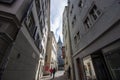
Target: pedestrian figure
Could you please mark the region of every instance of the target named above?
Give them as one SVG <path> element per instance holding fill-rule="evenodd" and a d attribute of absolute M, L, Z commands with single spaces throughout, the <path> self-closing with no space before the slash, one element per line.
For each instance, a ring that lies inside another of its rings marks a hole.
<path fill-rule="evenodd" d="M 56 70 L 54 67 L 53 72 L 53 78 L 54 80 Z"/>
<path fill-rule="evenodd" d="M 53 72 L 53 71 L 52 67 L 49 71 L 50 71 L 50 76 L 52 76 Z"/>

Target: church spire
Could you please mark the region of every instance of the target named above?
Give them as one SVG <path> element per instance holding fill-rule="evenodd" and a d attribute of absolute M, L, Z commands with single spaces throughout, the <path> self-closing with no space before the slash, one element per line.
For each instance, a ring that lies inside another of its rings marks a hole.
<path fill-rule="evenodd" d="M 58 43 L 62 43 L 61 40 L 60 35 L 59 38 Z"/>

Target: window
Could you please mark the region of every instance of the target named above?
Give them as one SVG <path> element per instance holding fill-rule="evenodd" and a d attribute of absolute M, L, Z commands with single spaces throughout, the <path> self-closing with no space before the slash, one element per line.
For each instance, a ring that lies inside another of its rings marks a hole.
<path fill-rule="evenodd" d="M 26 20 L 25 19 L 25 24 L 29 31 L 31 36 L 34 38 L 36 32 L 37 26 L 35 26 L 35 23 L 34 18 L 32 12 L 30 12 Z"/>
<path fill-rule="evenodd" d="M 37 26 L 35 26 L 33 33 L 34 31 L 33 36 L 34 40 L 35 39 L 36 29 L 37 31 Z"/>
<path fill-rule="evenodd" d="M 78 4 L 79 7 L 83 7 L 83 2 L 84 1 L 80 0 Z"/>
<path fill-rule="evenodd" d="M 42 57 L 44 54 L 44 49 L 42 47 Z"/>
<path fill-rule="evenodd" d="M 73 3 L 71 9 L 70 13 L 72 14 L 72 11 L 74 7 L 73 8 Z"/>
<path fill-rule="evenodd" d="M 42 49 L 42 44 L 40 42 L 39 49 L 39 50 L 41 54 L 43 47 Z"/>
<path fill-rule="evenodd" d="M 45 5 L 47 9 L 48 4 L 47 3 L 48 0 L 45 0 Z"/>
<path fill-rule="evenodd" d="M 79 42 L 80 38 L 80 34 L 81 33 L 77 32 L 74 38 L 74 43 L 77 44 Z"/>
<path fill-rule="evenodd" d="M 75 22 L 76 19 L 76 15 L 75 14 L 73 18 Z"/>
<path fill-rule="evenodd" d="M 77 37 L 75 35 L 74 40 L 75 45 L 77 42 Z"/>
<path fill-rule="evenodd" d="M 29 28 L 30 33 L 32 36 L 33 37 L 34 37 L 35 29 L 35 24 L 32 12 L 31 11 L 29 19 L 30 21 L 28 26 Z"/>
<path fill-rule="evenodd" d="M 41 13 L 40 8 L 40 4 L 39 0 L 35 0 L 36 7 L 37 13 L 39 16 Z"/>
<path fill-rule="evenodd" d="M 92 24 L 91 23 L 89 18 L 87 17 L 84 22 L 84 23 L 86 27 L 86 28 L 90 28 Z"/>
<path fill-rule="evenodd" d="M 91 54 L 92 61 L 95 71 L 97 78 L 97 79 L 102 80 L 112 80 L 111 77 L 109 72 L 107 68 L 107 67 L 105 59 L 104 61 L 105 57 L 103 57 L 103 54 L 101 50 L 100 50 L 96 51 L 96 52 Z M 113 79 L 113 80 L 117 80 L 118 79 Z M 89 65 L 90 65 L 90 64 L 89 63 Z"/>
<path fill-rule="evenodd" d="M 19 52 L 17 55 L 17 59 L 18 59 L 22 56 L 21 55 Z"/>
<path fill-rule="evenodd" d="M 113 79 L 114 80 L 119 80 L 120 78 L 120 40 L 118 40 L 118 41 L 110 45 L 104 49 L 103 48 L 104 56 L 105 60 L 107 64 L 107 66 L 112 75 Z"/>
<path fill-rule="evenodd" d="M 86 77 L 86 80 L 97 80 L 96 77 L 95 71 L 93 65 L 92 61 L 91 56 L 86 56 L 88 57 L 83 58 L 84 69 Z"/>
<path fill-rule="evenodd" d="M 94 5 L 87 16 L 87 17 L 84 22 L 84 24 L 88 30 L 92 25 L 93 25 L 100 15 L 101 13 L 99 9 L 98 9 L 96 5 Z"/>
<path fill-rule="evenodd" d="M 72 27 L 74 27 L 74 21 L 72 21 Z"/>
<path fill-rule="evenodd" d="M 72 5 L 72 10 L 74 7 L 72 3 Z"/>
<path fill-rule="evenodd" d="M 81 33 L 77 32 L 77 39 L 79 42 L 80 38 L 80 34 Z"/>
<path fill-rule="evenodd" d="M 35 42 L 37 47 L 39 48 L 40 42 L 40 37 L 38 32 L 36 38 Z"/>
<path fill-rule="evenodd" d="M 101 15 L 100 9 L 99 11 L 96 5 L 94 5 L 90 12 L 90 15 L 94 21 L 95 20 L 99 17 L 100 13 Z"/>
<path fill-rule="evenodd" d="M 29 16 L 28 14 L 27 23 L 27 27 L 30 28 L 35 24 L 32 12 L 30 12 Z"/>
<path fill-rule="evenodd" d="M 72 26 L 73 28 L 76 21 L 76 15 L 74 15 L 72 23 Z"/>
<path fill-rule="evenodd" d="M 43 28 L 42 21 L 40 21 L 40 29 L 42 36 L 43 34 Z"/>

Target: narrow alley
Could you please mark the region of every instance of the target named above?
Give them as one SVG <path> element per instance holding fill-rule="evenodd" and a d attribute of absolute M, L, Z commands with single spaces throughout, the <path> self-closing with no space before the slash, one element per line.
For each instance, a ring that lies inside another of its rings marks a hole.
<path fill-rule="evenodd" d="M 0 0 L 0 80 L 120 80 L 120 0 Z"/>

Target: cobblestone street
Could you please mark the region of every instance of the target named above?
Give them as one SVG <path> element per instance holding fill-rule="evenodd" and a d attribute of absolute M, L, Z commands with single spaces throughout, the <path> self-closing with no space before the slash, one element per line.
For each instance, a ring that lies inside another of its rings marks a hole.
<path fill-rule="evenodd" d="M 47 75 L 49 76 L 44 76 L 39 80 L 64 80 L 68 80 L 66 75 L 64 75 L 64 71 L 57 71 L 55 75 L 55 78 L 53 79 L 52 76 Z"/>

